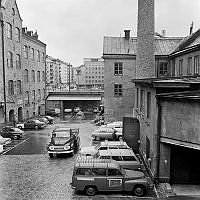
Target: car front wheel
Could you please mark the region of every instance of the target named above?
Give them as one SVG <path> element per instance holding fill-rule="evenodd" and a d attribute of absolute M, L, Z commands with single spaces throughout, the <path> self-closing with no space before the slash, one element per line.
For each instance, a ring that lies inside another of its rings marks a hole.
<path fill-rule="evenodd" d="M 90 196 L 94 196 L 96 193 L 96 188 L 93 186 L 87 186 L 85 189 L 85 191 L 86 195 Z"/>
<path fill-rule="evenodd" d="M 136 185 L 133 190 L 134 195 L 135 195 L 139 197 L 140 197 L 144 196 L 145 192 L 145 187 L 142 185 Z"/>
<path fill-rule="evenodd" d="M 13 139 L 17 140 L 19 138 L 16 134 L 15 136 L 14 134 Z"/>

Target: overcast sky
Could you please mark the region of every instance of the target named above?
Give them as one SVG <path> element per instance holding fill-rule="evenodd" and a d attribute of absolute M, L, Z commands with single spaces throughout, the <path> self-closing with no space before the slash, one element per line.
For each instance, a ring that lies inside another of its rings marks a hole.
<path fill-rule="evenodd" d="M 131 36 L 136 36 L 137 20 L 137 0 L 33 0 L 17 0 L 18 7 L 23 21 L 23 26 L 28 28 L 28 30 L 37 30 L 41 41 L 47 44 L 47 54 L 54 57 L 70 63 L 74 66 L 78 66 L 83 64 L 83 58 L 96 57 L 101 57 L 103 50 L 103 36 L 124 36 L 124 29 L 131 29 Z M 200 28 L 200 0 L 155 0 L 155 31 L 160 33 L 164 29 L 166 30 L 167 36 L 188 36 L 190 24 L 194 21 L 194 31 Z"/>

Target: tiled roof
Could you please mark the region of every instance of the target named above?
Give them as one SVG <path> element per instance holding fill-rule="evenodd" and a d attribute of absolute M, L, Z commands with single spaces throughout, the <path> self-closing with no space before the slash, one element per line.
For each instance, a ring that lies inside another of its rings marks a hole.
<path fill-rule="evenodd" d="M 196 38 L 188 47 L 190 47 L 200 44 L 200 36 Z"/>
<path fill-rule="evenodd" d="M 137 42 L 137 38 L 135 37 L 131 37 L 130 40 L 125 40 L 125 38 L 121 37 L 104 37 L 103 50 L 103 54 L 106 55 L 106 54 L 113 55 L 136 55 Z M 155 55 L 168 55 L 180 42 L 184 38 L 178 37 L 169 37 L 159 38 L 155 37 Z"/>

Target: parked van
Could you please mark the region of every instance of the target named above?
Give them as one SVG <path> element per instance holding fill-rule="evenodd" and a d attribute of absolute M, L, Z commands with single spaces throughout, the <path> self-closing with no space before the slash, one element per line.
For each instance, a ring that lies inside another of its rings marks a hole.
<path fill-rule="evenodd" d="M 97 154 L 93 157 L 100 159 L 112 159 L 116 161 L 125 169 L 135 170 L 139 170 L 141 169 L 141 165 L 139 160 L 135 154 L 134 153 L 132 149 L 115 149 L 114 151 L 112 150 L 99 150 Z"/>
<path fill-rule="evenodd" d="M 117 162 L 110 159 L 94 159 L 90 157 L 84 156 L 82 157 L 78 157 L 75 163 L 73 171 L 72 180 L 71 184 L 72 188 L 78 191 L 84 191 L 87 195 L 91 196 L 95 195 L 99 191 L 123 191 L 132 192 L 133 195 L 140 196 L 144 196 L 150 187 L 150 179 L 145 177 L 144 173 L 139 171 L 127 170 L 123 169 Z"/>

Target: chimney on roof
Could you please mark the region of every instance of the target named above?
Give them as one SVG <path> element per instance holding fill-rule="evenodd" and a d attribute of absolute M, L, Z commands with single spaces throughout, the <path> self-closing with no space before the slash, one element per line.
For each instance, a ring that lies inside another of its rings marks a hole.
<path fill-rule="evenodd" d="M 35 33 L 33 35 L 34 38 L 37 39 L 38 39 L 38 34 L 36 30 Z"/>
<path fill-rule="evenodd" d="M 190 26 L 190 36 L 193 32 L 193 21 Z"/>
<path fill-rule="evenodd" d="M 33 31 L 27 31 L 27 33 L 30 37 L 31 36 L 33 35 Z"/>
<path fill-rule="evenodd" d="M 27 33 L 27 27 L 23 27 L 22 30 L 23 33 Z"/>
<path fill-rule="evenodd" d="M 125 40 L 129 40 L 130 38 L 130 30 L 124 30 L 125 36 Z"/>
<path fill-rule="evenodd" d="M 166 30 L 162 30 L 162 36 L 165 37 L 166 37 Z"/>

